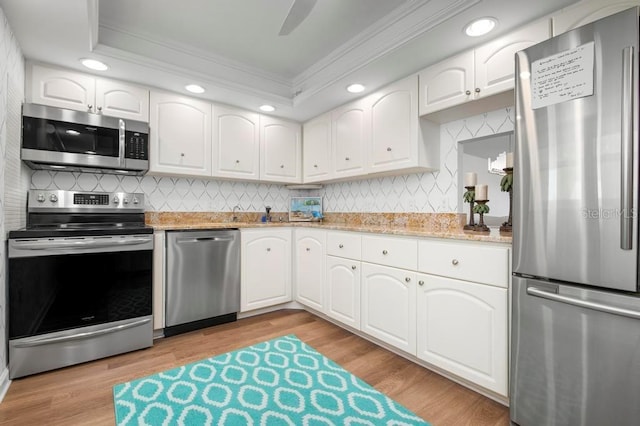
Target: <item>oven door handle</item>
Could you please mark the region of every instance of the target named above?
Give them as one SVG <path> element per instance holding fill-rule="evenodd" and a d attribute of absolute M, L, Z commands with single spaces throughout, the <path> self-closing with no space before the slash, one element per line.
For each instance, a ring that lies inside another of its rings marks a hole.
<path fill-rule="evenodd" d="M 97 337 L 102 335 L 109 334 L 143 325 L 148 323 L 151 321 L 150 317 L 130 323 L 124 324 L 90 332 L 85 332 L 71 335 L 55 337 L 26 339 L 14 344 L 14 347 L 20 347 L 20 348 L 46 345 L 51 344 L 60 343 L 77 340 Z"/>
<path fill-rule="evenodd" d="M 15 247 L 24 250 L 63 250 L 72 249 L 101 248 L 116 247 L 140 245 L 149 243 L 149 239 L 133 239 L 131 240 L 124 240 L 105 242 L 107 241 L 97 241 L 93 240 L 89 241 L 77 241 L 44 243 L 34 242 L 18 242 Z"/>

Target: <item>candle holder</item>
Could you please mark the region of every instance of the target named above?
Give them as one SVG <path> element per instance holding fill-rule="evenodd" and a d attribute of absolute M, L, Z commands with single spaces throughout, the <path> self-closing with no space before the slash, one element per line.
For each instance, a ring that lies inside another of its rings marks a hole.
<path fill-rule="evenodd" d="M 462 228 L 465 230 L 475 230 L 474 211 L 475 186 L 464 186 L 467 190 L 464 195 L 464 201 L 470 203 L 469 218 L 469 223 Z"/>
<path fill-rule="evenodd" d="M 489 212 L 489 207 L 485 204 L 487 204 L 489 200 L 474 200 L 477 204 L 473 210 L 479 214 L 479 223 L 475 226 L 474 231 L 477 232 L 490 232 L 490 230 L 484 223 L 484 217 L 483 219 L 484 214 Z"/>
<path fill-rule="evenodd" d="M 503 223 L 500 227 L 500 234 L 512 234 L 512 211 L 513 193 L 512 189 L 513 177 L 513 167 L 508 167 L 503 169 L 506 173 L 501 182 L 501 191 L 509 193 L 509 212 L 507 221 Z"/>

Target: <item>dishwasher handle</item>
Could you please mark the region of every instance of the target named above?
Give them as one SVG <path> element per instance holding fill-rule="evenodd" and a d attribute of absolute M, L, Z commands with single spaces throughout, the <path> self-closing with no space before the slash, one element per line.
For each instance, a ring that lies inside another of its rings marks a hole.
<path fill-rule="evenodd" d="M 213 241 L 216 242 L 229 242 L 234 241 L 234 237 L 198 237 L 194 238 L 178 238 L 176 241 L 179 243 L 193 243 Z"/>

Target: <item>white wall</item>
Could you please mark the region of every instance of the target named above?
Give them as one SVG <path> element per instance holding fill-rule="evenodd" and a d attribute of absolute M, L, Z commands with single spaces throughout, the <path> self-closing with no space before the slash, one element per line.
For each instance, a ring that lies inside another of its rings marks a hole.
<path fill-rule="evenodd" d="M 0 233 L 6 241 L 6 231 L 11 227 L 17 227 L 24 226 L 24 212 L 26 200 L 26 191 L 29 185 L 28 176 L 17 155 L 20 142 L 20 107 L 24 94 L 24 59 L 20 49 L 2 9 L 0 9 L 0 154 L 2 158 L 0 165 Z M 0 247 L 0 282 L 0 399 L 5 395 L 7 381 L 6 324 L 6 302 L 5 298 L 6 290 L 5 285 L 6 279 L 5 246 L 4 242 Z"/>

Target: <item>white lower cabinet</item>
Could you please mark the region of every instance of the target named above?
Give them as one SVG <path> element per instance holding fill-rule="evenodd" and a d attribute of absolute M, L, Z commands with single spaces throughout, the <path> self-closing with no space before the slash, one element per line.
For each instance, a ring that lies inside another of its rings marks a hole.
<path fill-rule="evenodd" d="M 416 355 L 416 272 L 366 263 L 362 263 L 361 292 L 361 330 L 412 355 Z"/>
<path fill-rule="evenodd" d="M 253 230 L 255 229 L 241 230 L 241 312 L 267 307 L 292 301 L 291 280 L 291 228 L 279 229 Z"/>
<path fill-rule="evenodd" d="M 326 315 L 350 327 L 360 330 L 361 326 L 361 296 L 360 292 L 361 288 L 361 262 L 357 260 L 343 258 L 331 256 L 327 256 L 326 260 L 327 278 L 327 300 L 325 311 Z"/>
<path fill-rule="evenodd" d="M 296 301 L 323 313 L 325 304 L 325 263 L 326 231 L 320 230 L 299 228 L 295 230 L 295 248 L 294 277 Z"/>
<path fill-rule="evenodd" d="M 425 274 L 418 274 L 417 299 L 417 356 L 421 359 L 503 396 L 507 396 L 508 349 L 507 344 L 507 289 Z"/>

